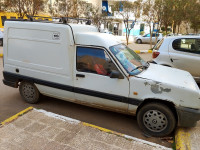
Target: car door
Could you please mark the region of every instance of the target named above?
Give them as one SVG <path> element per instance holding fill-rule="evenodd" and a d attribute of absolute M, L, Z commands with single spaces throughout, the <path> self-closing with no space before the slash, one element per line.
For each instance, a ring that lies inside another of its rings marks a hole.
<path fill-rule="evenodd" d="M 75 76 L 75 98 L 79 101 L 83 103 L 87 103 L 103 107 L 110 108 L 117 110 L 127 111 L 128 107 L 127 96 L 128 98 L 129 90 L 129 83 L 128 78 L 126 78 L 118 68 L 109 55 L 105 50 L 105 49 L 93 47 L 88 47 L 78 46 L 76 49 L 76 58 L 74 74 Z M 109 74 L 110 75 L 112 70 L 119 71 L 124 78 L 122 79 L 114 78 L 110 78 Z"/>
<path fill-rule="evenodd" d="M 195 77 L 200 77 L 200 68 L 199 70 L 200 62 L 200 38 L 180 38 L 172 41 L 169 48 L 169 52 L 172 63 L 175 68 L 177 68 L 188 71 L 189 72 Z"/>
<path fill-rule="evenodd" d="M 142 41 L 144 43 L 150 43 L 150 34 L 145 34 L 147 35 L 143 36 Z"/>

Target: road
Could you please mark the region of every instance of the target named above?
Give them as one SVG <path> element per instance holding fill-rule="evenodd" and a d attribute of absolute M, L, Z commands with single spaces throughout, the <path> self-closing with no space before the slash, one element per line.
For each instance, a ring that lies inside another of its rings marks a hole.
<path fill-rule="evenodd" d="M 33 104 L 31 105 L 24 102 L 21 97 L 18 89 L 12 88 L 4 85 L 3 82 L 0 82 L 0 122 L 8 118 L 22 110 L 30 106 L 32 106 L 39 109 L 43 109 L 52 112 L 69 117 L 85 122 L 93 124 L 99 126 L 122 133 L 142 139 L 163 145 L 169 147 L 171 147 L 171 143 L 169 143 L 159 138 L 147 137 L 145 137 L 141 130 L 138 128 L 136 117 L 103 110 L 93 108 L 60 100 L 57 99 L 44 96 L 41 97 L 41 101 L 37 104 Z M 1 57 L 0 59 L 0 72 L 4 71 L 3 70 L 3 61 Z M 146 57 L 144 58 L 151 58 L 150 54 L 146 54 L 142 56 Z M 0 81 L 2 81 L 3 77 L 3 73 L 0 73 Z M 1 46 L 0 49 L 1 51 Z"/>

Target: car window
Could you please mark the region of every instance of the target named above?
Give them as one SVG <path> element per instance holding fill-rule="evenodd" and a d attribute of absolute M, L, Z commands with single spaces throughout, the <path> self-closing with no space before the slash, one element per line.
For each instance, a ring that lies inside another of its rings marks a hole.
<path fill-rule="evenodd" d="M 190 38 L 185 38 L 183 39 L 177 39 L 173 41 L 172 45 L 173 49 L 180 51 L 182 51 L 187 52 L 200 54 L 200 39 Z"/>
<path fill-rule="evenodd" d="M 150 34 L 147 34 L 143 37 L 150 37 Z"/>
<path fill-rule="evenodd" d="M 118 71 L 117 67 L 115 65 L 111 60 L 104 50 L 96 48 L 82 47 L 77 47 L 77 67 L 76 65 L 77 71 L 84 72 L 92 73 L 102 75 L 109 76 L 112 70 Z"/>

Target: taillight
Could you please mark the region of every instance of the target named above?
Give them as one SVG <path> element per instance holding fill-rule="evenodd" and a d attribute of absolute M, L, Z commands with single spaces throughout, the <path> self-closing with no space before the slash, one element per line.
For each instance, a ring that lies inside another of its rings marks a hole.
<path fill-rule="evenodd" d="M 157 58 L 160 53 L 161 52 L 155 51 L 152 53 L 152 57 L 155 58 Z"/>

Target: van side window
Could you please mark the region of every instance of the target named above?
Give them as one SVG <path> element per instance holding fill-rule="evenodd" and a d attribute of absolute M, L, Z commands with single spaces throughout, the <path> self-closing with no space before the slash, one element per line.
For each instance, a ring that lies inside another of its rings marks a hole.
<path fill-rule="evenodd" d="M 177 39 L 173 41 L 172 45 L 173 49 L 180 51 L 193 53 L 200 54 L 200 39 L 190 38 L 187 38 L 183 39 Z"/>
<path fill-rule="evenodd" d="M 114 63 L 113 63 L 109 57 L 105 52 L 104 50 L 96 48 L 82 47 L 77 47 L 77 54 L 76 65 L 77 71 L 83 72 L 87 72 L 101 75 L 108 76 L 109 76 L 112 70 L 118 70 Z"/>

